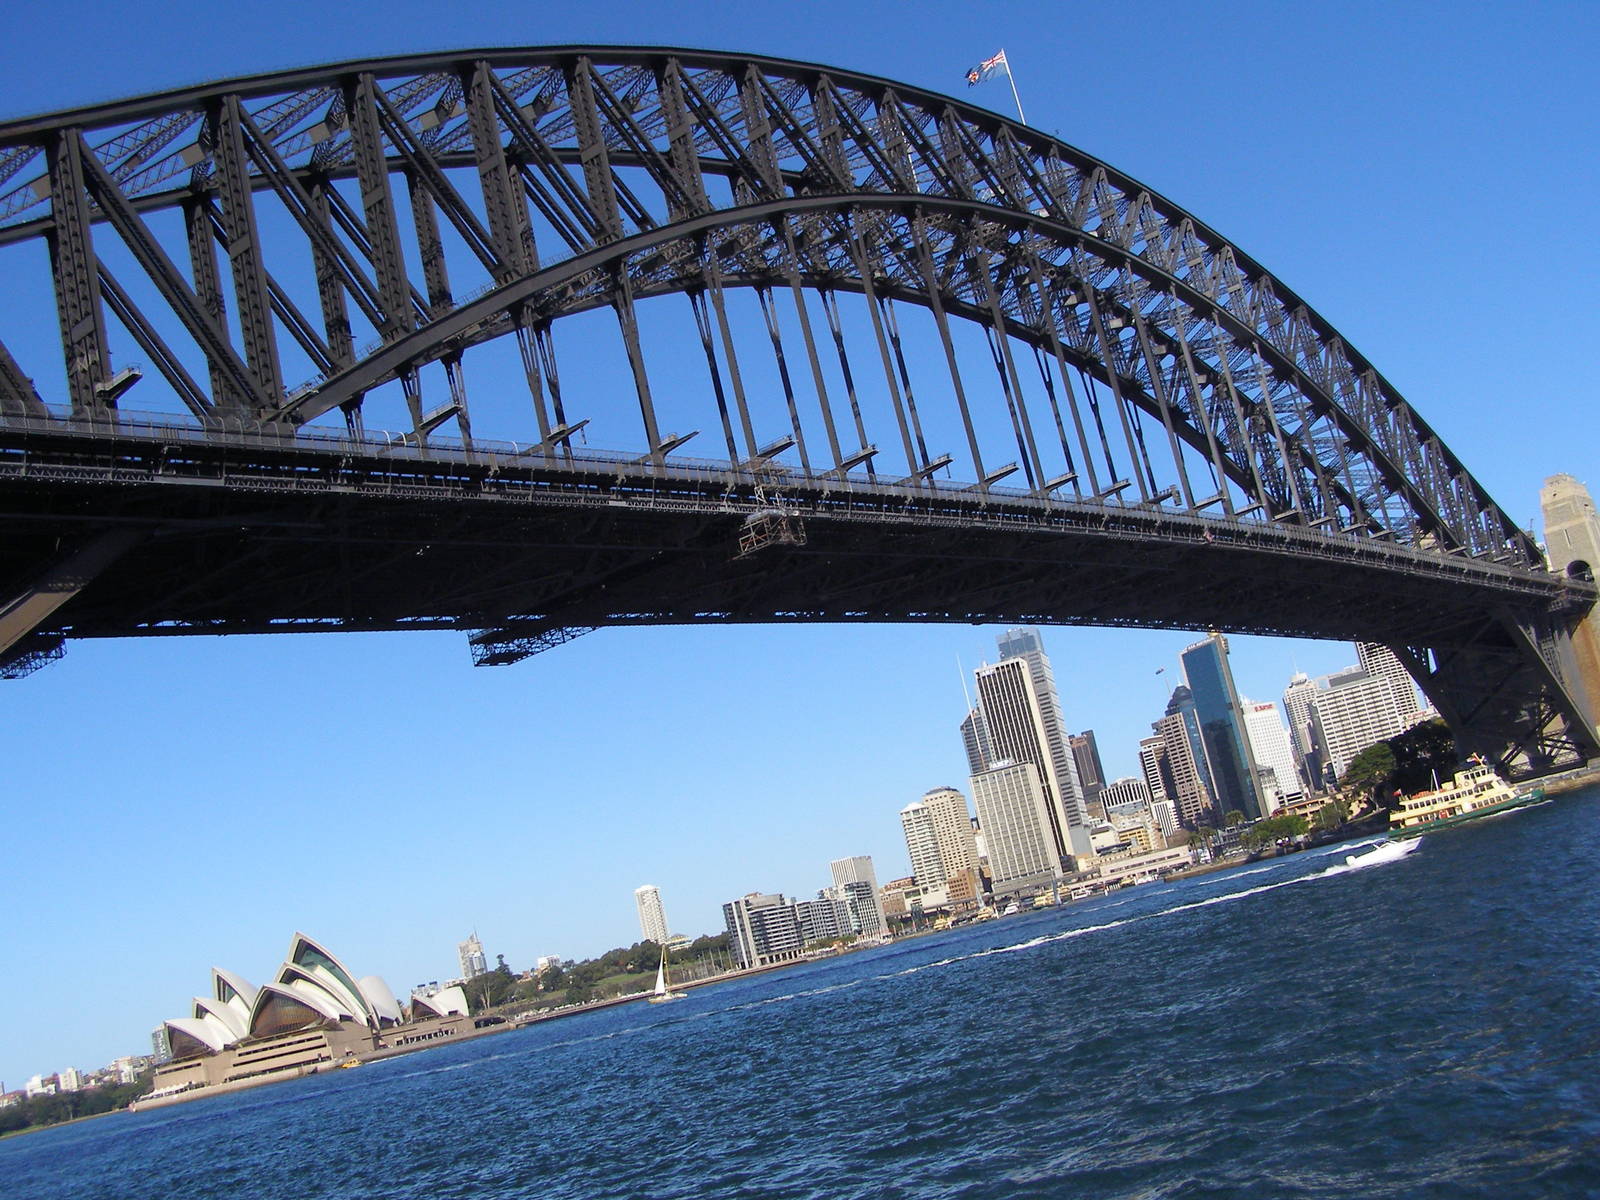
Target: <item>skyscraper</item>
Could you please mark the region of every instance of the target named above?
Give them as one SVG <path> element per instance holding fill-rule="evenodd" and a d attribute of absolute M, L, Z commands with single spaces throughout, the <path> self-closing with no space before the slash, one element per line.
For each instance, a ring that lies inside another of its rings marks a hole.
<path fill-rule="evenodd" d="M 994 887 L 997 894 L 1052 882 L 1060 871 L 1060 857 L 1047 800 L 1037 767 L 1032 762 L 1002 764 L 971 777 L 973 796 L 984 835 Z"/>
<path fill-rule="evenodd" d="M 1312 708 L 1318 688 L 1316 684 L 1303 673 L 1296 673 L 1283 693 L 1282 700 L 1288 723 L 1291 746 L 1301 773 L 1302 780 L 1313 789 L 1320 790 L 1323 785 L 1322 756 L 1315 737 Z"/>
<path fill-rule="evenodd" d="M 1593 579 L 1600 570 L 1600 515 L 1587 488 L 1572 475 L 1558 474 L 1547 479 L 1541 491 L 1541 505 L 1548 561 L 1553 572 L 1581 579 Z M 1596 607 L 1574 631 L 1572 642 L 1577 673 L 1588 699 L 1590 720 L 1600 721 L 1600 607 Z"/>
<path fill-rule="evenodd" d="M 830 865 L 834 886 L 846 903 L 853 932 L 867 938 L 881 937 L 887 930 L 887 923 L 871 857 L 862 855 L 832 861 Z"/>
<path fill-rule="evenodd" d="M 643 885 L 635 890 L 636 905 L 643 938 L 663 946 L 670 938 L 669 928 L 658 888 L 653 885 Z"/>
<path fill-rule="evenodd" d="M 1090 729 L 1071 736 L 1068 741 L 1073 755 L 1086 808 L 1092 809 L 1099 803 L 1101 792 L 1107 784 L 1105 772 L 1100 757 L 1094 732 Z"/>
<path fill-rule="evenodd" d="M 1242 711 L 1228 663 L 1227 641 L 1220 633 L 1212 632 L 1205 640 L 1187 647 L 1181 656 L 1186 682 L 1192 692 L 1216 800 L 1225 813 L 1237 808 L 1248 820 L 1266 815 L 1266 806 L 1244 731 Z"/>
<path fill-rule="evenodd" d="M 1152 747 L 1166 799 L 1171 802 L 1180 821 L 1189 828 L 1198 828 L 1201 824 L 1217 822 L 1219 816 L 1196 754 L 1197 736 L 1192 736 L 1188 720 L 1193 714 L 1180 711 L 1165 716 L 1153 725 L 1159 744 L 1159 753 Z"/>
<path fill-rule="evenodd" d="M 987 769 L 994 758 L 981 708 L 973 707 L 961 724 L 961 732 L 968 763 L 969 774 L 976 774 Z"/>
<path fill-rule="evenodd" d="M 1071 871 L 1073 856 L 1092 856 L 1087 815 L 1075 762 L 1061 712 L 1052 669 L 1036 629 L 1012 629 L 997 639 L 1002 658 L 996 665 L 985 664 L 975 672 L 979 705 L 991 757 L 987 767 L 1003 763 L 1031 763 L 1036 767 L 1045 798 L 1051 833 L 1062 871 Z"/>
<path fill-rule="evenodd" d="M 1272 790 L 1276 800 L 1269 797 L 1269 810 L 1303 797 L 1304 791 L 1287 732 L 1274 703 L 1254 703 L 1245 698 L 1243 702 L 1244 724 L 1252 755 L 1259 767 L 1270 771 L 1273 778 Z"/>
<path fill-rule="evenodd" d="M 466 940 L 458 944 L 458 956 L 462 978 L 469 980 L 485 973 L 487 969 L 486 957 L 478 936 L 475 931 Z"/>

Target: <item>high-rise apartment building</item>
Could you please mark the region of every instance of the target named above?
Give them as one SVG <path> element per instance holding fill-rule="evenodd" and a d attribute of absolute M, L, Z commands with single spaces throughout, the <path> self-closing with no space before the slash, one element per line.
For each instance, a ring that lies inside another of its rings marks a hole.
<path fill-rule="evenodd" d="M 1243 713 L 1228 663 L 1227 640 L 1220 633 L 1212 632 L 1205 640 L 1187 647 L 1180 656 L 1186 681 L 1193 695 L 1216 801 L 1227 811 L 1237 809 L 1249 820 L 1266 814 L 1266 807 L 1244 729 Z"/>
<path fill-rule="evenodd" d="M 635 890 L 636 905 L 643 939 L 663 945 L 670 939 L 669 928 L 658 888 L 654 885 L 643 885 Z"/>
<path fill-rule="evenodd" d="M 972 777 L 973 798 L 985 836 L 986 847 L 995 893 L 1002 894 L 1052 882 L 1061 871 L 1061 858 L 1052 824 L 1052 817 L 1038 768 L 1031 762 L 1002 764 Z"/>
<path fill-rule="evenodd" d="M 865 938 L 880 938 L 887 932 L 887 923 L 871 857 L 863 855 L 833 861 L 830 866 L 834 887 L 846 903 L 852 931 Z"/>
<path fill-rule="evenodd" d="M 723 905 L 726 930 L 730 936 L 730 946 L 741 967 L 755 967 L 799 958 L 805 946 L 804 934 L 797 906 L 780 894 L 751 893 Z"/>
<path fill-rule="evenodd" d="M 486 957 L 478 936 L 475 931 L 466 940 L 458 944 L 458 956 L 462 978 L 469 980 L 485 973 L 487 969 Z"/>
<path fill-rule="evenodd" d="M 927 804 L 916 800 L 901 810 L 899 814 L 913 877 L 918 885 L 925 888 L 941 885 L 948 876 L 940 851 L 932 815 Z"/>
<path fill-rule="evenodd" d="M 1594 579 L 1600 571 L 1600 514 L 1587 488 L 1572 475 L 1560 474 L 1547 478 L 1541 490 L 1541 507 L 1544 526 L 1547 558 L 1552 571 L 1582 579 Z M 1600 721 L 1600 607 L 1596 607 L 1575 630 L 1572 638 L 1575 666 L 1583 691 L 1587 693 L 1591 720 Z"/>
<path fill-rule="evenodd" d="M 1072 857 L 1093 855 L 1088 833 L 1088 819 L 1076 765 L 1062 717 L 1052 669 L 1036 629 L 1012 629 L 997 638 L 1002 660 L 995 664 L 985 664 L 975 672 L 978 700 L 990 753 L 989 767 L 1002 763 L 1032 763 L 1037 770 L 1050 819 L 1050 829 L 1061 871 L 1072 870 Z"/>
<path fill-rule="evenodd" d="M 816 900 L 795 901 L 795 908 L 800 923 L 802 940 L 805 945 L 848 937 L 853 931 L 848 906 L 842 895 L 835 888 L 826 888 L 819 891 Z"/>
<path fill-rule="evenodd" d="M 1270 771 L 1272 777 L 1269 811 L 1302 798 L 1304 791 L 1289 737 L 1275 705 L 1269 702 L 1258 703 L 1243 699 L 1242 703 L 1245 729 L 1253 757 L 1259 768 Z"/>

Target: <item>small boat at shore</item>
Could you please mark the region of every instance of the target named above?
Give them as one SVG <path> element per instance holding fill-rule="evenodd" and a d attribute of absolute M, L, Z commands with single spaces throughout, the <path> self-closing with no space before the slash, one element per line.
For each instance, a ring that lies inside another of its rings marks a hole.
<path fill-rule="evenodd" d="M 1516 810 L 1543 801 L 1546 795 L 1542 786 L 1516 790 L 1479 757 L 1474 759 L 1445 786 L 1402 798 L 1398 807 L 1391 815 L 1390 837 L 1394 839 L 1410 839 L 1425 833 Z"/>

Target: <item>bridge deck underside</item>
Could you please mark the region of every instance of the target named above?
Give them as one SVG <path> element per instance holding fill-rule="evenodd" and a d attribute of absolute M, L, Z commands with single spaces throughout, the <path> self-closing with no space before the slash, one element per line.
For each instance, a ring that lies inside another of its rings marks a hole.
<path fill-rule="evenodd" d="M 270 631 L 293 628 L 372 630 L 429 627 L 523 631 L 612 624 L 762 621 L 1028 621 L 1241 631 L 1437 647 L 1480 640 L 1484 612 L 1498 608 L 1547 610 L 1556 591 L 1473 565 L 1353 544 L 1348 552 L 1267 527 L 1180 518 L 1132 506 L 1077 506 L 913 488 L 810 485 L 786 493 L 807 531 L 807 543 L 738 556 L 740 527 L 764 503 L 736 473 L 686 471 L 677 479 L 624 463 L 527 466 L 253 451 L 245 455 L 215 446 L 70 440 L 0 449 L 0 511 L 12 532 L 0 548 L 0 583 L 15 593 L 67 549 L 115 529 L 144 535 L 58 612 L 55 627 L 75 637 Z"/>

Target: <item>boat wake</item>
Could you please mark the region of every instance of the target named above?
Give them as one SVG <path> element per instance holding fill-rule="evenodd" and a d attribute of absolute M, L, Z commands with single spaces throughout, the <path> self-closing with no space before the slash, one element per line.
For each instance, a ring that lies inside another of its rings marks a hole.
<path fill-rule="evenodd" d="M 1046 945 L 1180 913 L 1231 902 L 1279 889 L 1323 880 L 1354 871 L 1397 862 L 1421 845 L 1420 839 L 1401 843 L 1384 842 L 1364 844 L 1367 848 L 1365 853 L 1347 855 L 1344 861 L 1292 879 L 1258 885 L 1101 924 L 1086 926 L 1038 936 L 1013 944 L 989 948 L 943 959 L 878 976 L 877 979 L 891 979 L 995 955 L 1022 952 Z M 1242 874 L 1256 874 L 1263 868 L 1259 868 Z"/>

